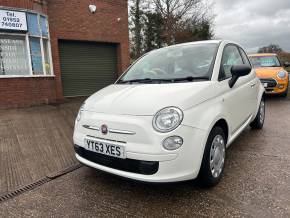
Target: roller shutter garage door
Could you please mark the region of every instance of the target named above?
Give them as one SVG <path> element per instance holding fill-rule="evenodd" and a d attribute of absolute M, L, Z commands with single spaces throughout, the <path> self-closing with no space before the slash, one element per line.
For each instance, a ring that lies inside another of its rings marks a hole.
<path fill-rule="evenodd" d="M 106 44 L 91 42 L 67 41 L 59 41 L 62 85 L 63 89 L 63 94 L 65 97 L 88 96 L 110 84 L 112 84 L 117 78 L 117 58 L 116 45 L 112 44 Z"/>

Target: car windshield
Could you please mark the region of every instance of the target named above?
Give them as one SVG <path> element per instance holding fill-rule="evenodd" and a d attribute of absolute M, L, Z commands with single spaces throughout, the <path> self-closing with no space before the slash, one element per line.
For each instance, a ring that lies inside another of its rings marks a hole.
<path fill-rule="evenodd" d="M 251 57 L 250 58 L 251 62 L 255 68 L 264 67 L 280 67 L 281 65 L 278 58 L 275 56 L 253 56 Z"/>
<path fill-rule="evenodd" d="M 218 43 L 210 43 L 204 44 L 192 44 L 180 45 L 161 49 L 150 52 L 135 63 L 121 78 L 117 83 L 148 83 L 159 82 L 157 83 L 166 82 L 188 82 L 210 80 L 211 74 L 211 67 L 213 64 L 218 46 Z"/>

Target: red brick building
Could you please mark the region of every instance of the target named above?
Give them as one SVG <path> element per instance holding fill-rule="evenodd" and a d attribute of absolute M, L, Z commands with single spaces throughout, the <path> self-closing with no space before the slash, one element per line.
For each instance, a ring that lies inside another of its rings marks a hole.
<path fill-rule="evenodd" d="M 87 96 L 113 82 L 122 71 L 126 69 L 129 63 L 128 5 L 126 0 L 0 0 L 0 108 L 21 107 L 61 101 L 66 97 L 81 96 Z"/>

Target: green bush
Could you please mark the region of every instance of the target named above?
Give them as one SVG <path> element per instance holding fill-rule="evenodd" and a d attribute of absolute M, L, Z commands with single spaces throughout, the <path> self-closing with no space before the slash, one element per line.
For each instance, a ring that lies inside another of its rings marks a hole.
<path fill-rule="evenodd" d="M 277 54 L 279 55 L 279 57 L 283 64 L 285 62 L 290 62 L 290 53 L 285 52 L 281 52 Z M 288 70 L 286 71 L 290 72 L 290 67 L 289 67 L 285 69 Z"/>

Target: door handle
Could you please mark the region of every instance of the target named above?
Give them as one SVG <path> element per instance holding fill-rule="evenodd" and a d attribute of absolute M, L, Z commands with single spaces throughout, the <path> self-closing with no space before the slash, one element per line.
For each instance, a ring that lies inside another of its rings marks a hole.
<path fill-rule="evenodd" d="M 251 88 L 254 88 L 256 85 L 256 83 L 252 83 L 254 84 L 251 84 Z"/>

